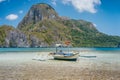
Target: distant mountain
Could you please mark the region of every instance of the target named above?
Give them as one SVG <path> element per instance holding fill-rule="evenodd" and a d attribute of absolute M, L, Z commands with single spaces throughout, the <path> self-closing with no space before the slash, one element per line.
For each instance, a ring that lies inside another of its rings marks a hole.
<path fill-rule="evenodd" d="M 89 22 L 81 20 L 67 20 L 69 21 L 64 21 L 64 24 L 67 26 L 72 27 L 70 33 L 71 37 L 72 35 L 72 40 L 71 40 L 73 44 L 73 46 L 77 46 L 88 47 L 116 47 L 120 41 L 120 37 L 118 36 L 113 36 L 102 33 L 97 30 L 91 22 Z M 77 28 L 74 28 L 75 27 Z"/>
<path fill-rule="evenodd" d="M 1 32 L 0 39 L 0 47 L 52 47 L 57 43 L 65 43 L 63 42 L 67 40 L 71 41 L 71 45 L 75 47 L 117 47 L 117 46 L 120 42 L 120 37 L 118 36 L 112 36 L 99 32 L 94 25 L 90 22 L 82 20 L 78 20 L 70 19 L 67 17 L 60 17 L 54 9 L 49 5 L 40 3 L 40 4 L 33 5 L 28 12 L 21 22 L 19 24 L 17 28 L 16 29 L 10 26 L 4 26 L 0 27 L 0 34 Z"/>
<path fill-rule="evenodd" d="M 32 6 L 27 14 L 21 22 L 19 23 L 18 28 L 21 29 L 23 27 L 27 26 L 28 24 L 32 24 L 30 25 L 38 23 L 39 21 L 46 20 L 50 20 L 54 19 L 54 20 L 59 18 L 58 14 L 55 12 L 55 11 L 50 5 L 46 4 L 37 4 Z"/>

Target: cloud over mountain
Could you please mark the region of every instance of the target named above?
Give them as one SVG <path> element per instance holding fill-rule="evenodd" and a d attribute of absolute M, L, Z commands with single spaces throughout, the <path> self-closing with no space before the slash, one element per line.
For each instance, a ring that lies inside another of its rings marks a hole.
<path fill-rule="evenodd" d="M 100 5 L 101 3 L 101 1 L 99 0 L 62 0 L 64 4 L 72 4 L 74 8 L 75 8 L 80 12 L 84 12 L 84 11 L 92 13 L 96 13 L 97 11 L 95 8 L 96 5 Z"/>
<path fill-rule="evenodd" d="M 11 21 L 12 20 L 16 20 L 18 17 L 18 15 L 14 14 L 8 14 L 10 15 L 6 16 L 6 19 Z"/>
<path fill-rule="evenodd" d="M 101 0 L 61 0 L 63 4 L 67 5 L 71 5 L 79 12 L 85 12 L 96 13 L 97 11 L 95 8 L 96 6 L 101 4 Z M 56 5 L 56 4 L 58 0 L 52 0 L 52 4 L 55 5 Z"/>

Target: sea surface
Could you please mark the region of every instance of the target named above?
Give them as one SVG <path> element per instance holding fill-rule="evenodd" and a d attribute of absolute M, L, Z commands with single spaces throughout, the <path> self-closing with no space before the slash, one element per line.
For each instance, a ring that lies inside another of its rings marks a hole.
<path fill-rule="evenodd" d="M 82 59 L 90 60 L 96 62 L 111 63 L 113 63 L 120 64 L 120 48 L 58 48 L 58 50 L 69 51 L 78 51 L 80 54 L 79 58 Z M 29 59 L 35 56 L 35 54 L 36 54 L 40 52 L 50 52 L 48 51 L 53 52 L 57 51 L 56 50 L 56 48 L 0 48 L 0 58 L 1 62 L 3 60 L 8 60 L 8 61 L 14 58 L 18 59 L 19 60 L 25 59 Z"/>

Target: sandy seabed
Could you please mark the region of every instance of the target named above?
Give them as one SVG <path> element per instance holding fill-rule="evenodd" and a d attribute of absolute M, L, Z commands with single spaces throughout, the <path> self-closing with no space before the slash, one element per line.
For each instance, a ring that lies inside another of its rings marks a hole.
<path fill-rule="evenodd" d="M 43 61 L 37 60 L 33 60 L 33 59 L 36 55 L 39 56 L 44 55 L 44 54 L 46 55 L 50 52 L 42 52 L 40 53 L 33 53 L 25 55 L 23 53 L 18 55 L 17 54 L 15 59 L 15 56 L 13 57 L 9 56 L 14 54 L 12 54 L 0 55 L 0 80 L 120 80 L 120 63 L 108 63 L 100 62 L 98 63 L 93 60 L 86 59 L 82 58 L 79 58 L 78 61 L 74 62 L 70 61 L 65 61 L 53 60 L 49 55 L 50 59 L 48 60 Z M 8 58 L 3 58 L 6 57 Z M 32 56 L 29 56 L 30 55 Z M 12 58 L 9 58 L 10 57 Z"/>

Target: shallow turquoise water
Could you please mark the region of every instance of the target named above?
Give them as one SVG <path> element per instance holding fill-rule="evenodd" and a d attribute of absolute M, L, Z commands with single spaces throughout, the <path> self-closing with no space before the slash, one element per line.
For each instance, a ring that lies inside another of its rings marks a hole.
<path fill-rule="evenodd" d="M 0 53 L 3 52 L 41 52 L 46 51 L 44 52 L 49 51 L 54 51 L 57 49 L 53 48 L 0 48 Z M 110 52 L 115 52 L 113 51 L 118 52 L 120 52 L 120 48 L 69 48 L 70 52 L 71 51 L 75 51 L 73 50 L 78 51 L 100 51 L 103 52 L 101 51 Z M 68 48 L 57 48 L 60 50 L 61 49 L 65 51 L 69 50 L 68 49 Z"/>
<path fill-rule="evenodd" d="M 79 51 L 80 53 L 80 57 L 78 58 L 83 59 L 84 59 L 92 61 L 100 62 L 109 63 L 115 63 L 120 64 L 120 48 L 69 48 L 69 51 Z M 54 48 L 0 48 L 0 59 L 3 59 L 4 60 L 7 56 L 8 60 L 10 56 L 12 58 L 10 59 L 15 58 L 25 58 L 27 57 L 23 56 L 25 55 L 29 56 L 26 58 L 28 58 L 31 57 L 31 59 L 34 55 L 34 53 L 39 52 L 46 52 L 50 51 L 55 52 L 56 49 Z M 68 51 L 68 48 L 59 48 L 58 50 L 62 49 L 64 51 Z M 26 53 L 28 54 L 25 54 Z M 32 55 L 29 55 L 30 54 Z"/>

